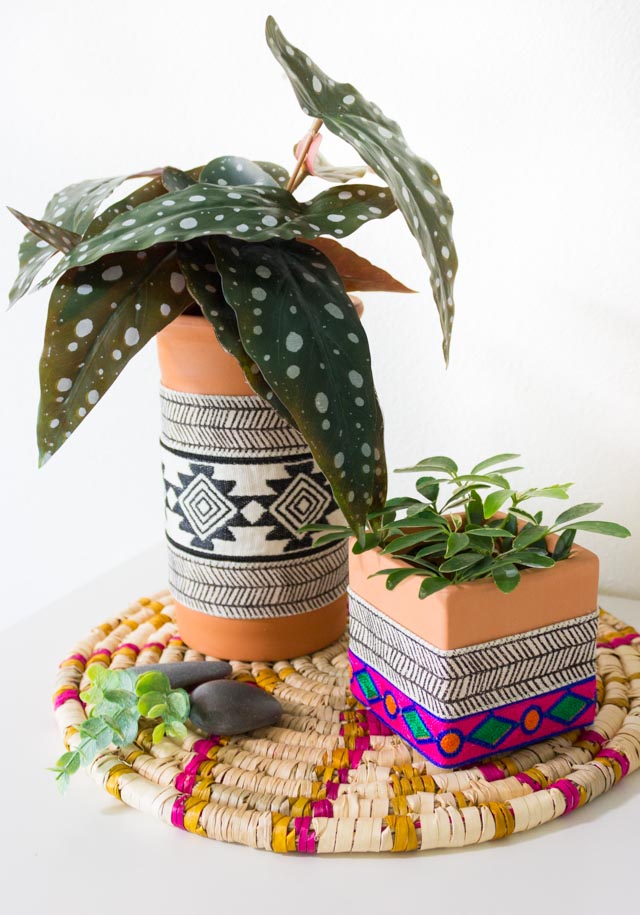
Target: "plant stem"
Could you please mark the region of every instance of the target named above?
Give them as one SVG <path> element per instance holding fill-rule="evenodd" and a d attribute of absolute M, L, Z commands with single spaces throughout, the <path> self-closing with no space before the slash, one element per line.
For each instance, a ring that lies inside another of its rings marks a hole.
<path fill-rule="evenodd" d="M 298 186 L 304 178 L 304 173 L 299 181 L 297 180 L 304 166 L 304 162 L 313 140 L 321 128 L 323 123 L 322 119 L 315 119 L 303 142 L 302 146 L 296 160 L 295 166 L 292 172 L 288 183 L 286 189 L 291 192 Z"/>

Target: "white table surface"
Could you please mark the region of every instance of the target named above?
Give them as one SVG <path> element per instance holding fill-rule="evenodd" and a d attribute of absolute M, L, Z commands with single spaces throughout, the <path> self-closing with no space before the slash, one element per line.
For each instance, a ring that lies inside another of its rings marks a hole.
<path fill-rule="evenodd" d="M 89 628 L 140 597 L 164 587 L 164 549 L 158 546 L 2 633 L 1 792 L 0 909 L 5 915 L 79 913 L 152 912 L 156 915 L 181 912 L 323 913 L 355 906 L 359 913 L 403 913 L 413 909 L 453 915 L 468 911 L 476 915 L 509 911 L 562 913 L 565 907 L 585 915 L 620 909 L 632 915 L 640 911 L 640 774 L 633 773 L 608 795 L 558 821 L 510 839 L 462 849 L 385 856 L 280 856 L 210 841 L 171 828 L 116 801 L 103 792 L 85 775 L 76 776 L 66 797 L 60 797 L 47 770 L 62 750 L 51 710 L 50 696 L 57 664 Z M 640 602 L 603 596 L 602 604 L 631 624 L 640 627 Z"/>

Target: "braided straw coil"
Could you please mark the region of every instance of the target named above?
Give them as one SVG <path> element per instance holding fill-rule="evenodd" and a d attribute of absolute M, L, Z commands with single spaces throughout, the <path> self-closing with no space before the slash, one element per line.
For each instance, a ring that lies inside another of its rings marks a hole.
<path fill-rule="evenodd" d="M 234 678 L 254 683 L 276 696 L 285 710 L 279 725 L 232 738 L 204 737 L 190 729 L 182 745 L 167 739 L 153 746 L 150 726 L 143 726 L 134 745 L 101 754 L 89 769 L 93 778 L 116 798 L 173 826 L 215 839 L 278 852 L 326 853 L 408 851 L 476 844 L 534 828 L 595 800 L 640 766 L 640 635 L 609 614 L 601 610 L 597 659 L 599 709 L 594 725 L 584 732 L 575 731 L 462 770 L 439 770 L 384 727 L 350 695 L 346 637 L 312 656 L 271 663 L 232 662 Z M 98 663 L 116 670 L 146 663 L 202 660 L 202 655 L 186 647 L 177 633 L 170 596 L 164 592 L 151 599 L 140 599 L 123 613 L 95 627 L 60 665 L 54 697 L 55 714 L 67 748 L 78 743 L 77 726 L 86 716 L 78 693 L 83 689 L 86 666 Z"/>

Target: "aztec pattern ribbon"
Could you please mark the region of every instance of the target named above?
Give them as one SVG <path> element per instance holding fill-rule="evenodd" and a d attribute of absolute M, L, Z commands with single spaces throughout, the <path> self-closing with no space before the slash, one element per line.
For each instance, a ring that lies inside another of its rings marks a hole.
<path fill-rule="evenodd" d="M 346 591 L 348 576 L 346 543 L 317 549 L 310 534 L 299 534 L 300 526 L 311 523 L 344 523 L 328 483 L 315 462 L 302 436 L 265 402 L 254 396 L 222 396 L 189 394 L 161 388 L 163 469 L 166 497 L 165 508 L 171 592 L 184 605 L 210 614 L 235 619 L 270 618 L 308 612 L 330 603 Z"/>
<path fill-rule="evenodd" d="M 432 646 L 350 591 L 350 660 L 353 673 L 351 682 L 352 694 L 388 726 L 438 766 L 445 768 L 465 764 L 591 723 L 595 713 L 595 662 L 597 612 L 542 628 L 469 647 L 445 651 Z"/>

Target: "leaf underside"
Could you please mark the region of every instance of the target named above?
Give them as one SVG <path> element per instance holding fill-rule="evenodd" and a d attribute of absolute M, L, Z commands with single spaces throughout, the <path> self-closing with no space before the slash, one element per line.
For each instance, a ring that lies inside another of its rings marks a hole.
<path fill-rule="evenodd" d="M 373 264 L 365 258 L 331 238 L 319 237 L 312 240 L 299 239 L 300 241 L 311 245 L 321 251 L 331 262 L 340 276 L 347 292 L 376 292 L 381 291 L 399 293 L 413 293 L 414 291 L 403 284 L 383 269 Z"/>

